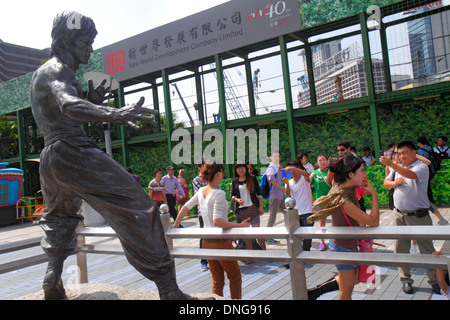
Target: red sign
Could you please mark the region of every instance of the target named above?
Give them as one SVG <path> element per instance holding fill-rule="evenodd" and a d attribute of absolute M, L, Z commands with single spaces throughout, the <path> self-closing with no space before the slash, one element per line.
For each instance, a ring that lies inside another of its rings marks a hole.
<path fill-rule="evenodd" d="M 107 60 L 108 58 L 108 68 L 109 74 L 113 74 L 119 71 L 120 70 L 122 71 L 126 69 L 125 64 L 125 56 L 124 51 L 120 51 L 107 56 Z"/>

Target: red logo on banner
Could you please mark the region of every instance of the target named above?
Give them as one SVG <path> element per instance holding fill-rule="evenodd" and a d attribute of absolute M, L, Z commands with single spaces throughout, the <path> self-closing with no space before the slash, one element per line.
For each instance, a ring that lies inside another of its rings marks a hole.
<path fill-rule="evenodd" d="M 121 51 L 108 55 L 108 68 L 109 74 L 113 74 L 119 71 L 120 70 L 122 71 L 126 69 L 125 66 L 125 56 L 124 51 Z"/>
<path fill-rule="evenodd" d="M 264 17 L 268 16 L 271 20 L 274 17 L 276 20 L 277 16 L 283 15 L 286 12 L 290 12 L 290 10 L 286 10 L 287 8 L 285 1 L 281 0 L 276 2 L 275 4 L 273 0 L 271 0 L 266 6 L 264 9 L 260 9 L 255 12 L 251 12 L 249 16 L 248 21 L 253 20 L 251 19 L 256 19 L 259 17 Z"/>
<path fill-rule="evenodd" d="M 258 13 L 260 17 L 264 17 L 266 15 L 270 5 L 272 4 L 273 0 L 267 4 L 267 5 L 264 11 L 264 13 L 261 9 L 257 11 L 255 12 L 257 13 L 251 13 L 248 19 L 249 22 L 252 18 L 255 19 L 256 19 L 258 15 Z"/>

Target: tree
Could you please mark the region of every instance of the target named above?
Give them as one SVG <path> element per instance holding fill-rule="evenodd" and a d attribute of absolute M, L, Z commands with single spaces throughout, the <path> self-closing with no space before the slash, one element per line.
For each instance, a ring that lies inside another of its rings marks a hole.
<path fill-rule="evenodd" d="M 11 158 L 19 156 L 18 137 L 18 130 L 16 122 L 7 120 L 3 118 L 0 122 L 0 158 Z"/>

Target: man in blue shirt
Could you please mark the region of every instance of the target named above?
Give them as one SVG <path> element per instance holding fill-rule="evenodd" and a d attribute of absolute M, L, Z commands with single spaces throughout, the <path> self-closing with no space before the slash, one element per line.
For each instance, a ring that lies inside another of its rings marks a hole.
<path fill-rule="evenodd" d="M 285 208 L 284 201 L 285 188 L 283 188 L 282 183 L 282 177 L 280 164 L 281 156 L 280 152 L 277 150 L 271 151 L 271 162 L 267 170 L 267 179 L 270 183 L 271 187 L 269 194 L 269 218 L 267 222 L 267 227 L 273 227 L 276 220 L 276 216 L 279 210 L 283 210 Z M 277 243 L 278 241 L 270 238 L 265 240 L 270 243 Z"/>

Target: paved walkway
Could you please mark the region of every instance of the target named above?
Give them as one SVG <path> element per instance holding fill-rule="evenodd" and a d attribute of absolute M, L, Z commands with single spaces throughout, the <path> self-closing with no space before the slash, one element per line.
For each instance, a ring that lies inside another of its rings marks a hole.
<path fill-rule="evenodd" d="M 252 264 L 246 264 L 239 261 L 243 279 L 243 300 L 292 300 L 292 295 L 290 281 L 290 272 L 279 262 L 256 262 Z M 441 297 L 431 293 L 431 288 L 428 284 L 425 269 L 421 268 L 413 268 L 414 294 L 408 295 L 402 291 L 398 275 L 397 268 L 387 267 L 381 267 L 381 283 L 375 288 L 368 288 L 366 284 L 360 284 L 355 287 L 353 299 L 376 300 L 419 300 L 440 299 Z M 88 272 L 89 282 L 115 284 L 129 289 L 148 290 L 156 290 L 155 285 L 140 274 L 128 263 L 123 255 L 88 254 Z M 40 291 L 46 267 L 45 263 L 0 275 L 0 300 L 17 298 Z M 210 293 L 212 284 L 210 272 L 200 271 L 200 260 L 176 259 L 176 269 L 178 282 L 181 289 L 188 293 Z M 41 228 L 35 224 L 27 223 L 20 225 L 15 225 L 0 228 L 0 244 L 17 241 L 43 235 Z M 307 283 L 308 287 L 312 287 L 328 279 L 337 274 L 335 266 L 324 264 L 307 264 L 306 269 Z M 75 256 L 71 256 L 66 260 L 63 276 L 63 280 L 66 286 L 77 283 L 77 269 Z M 41 247 L 35 247 L 16 252 L 0 255 L 0 263 L 6 262 L 25 257 L 30 254 L 42 253 Z M 378 240 L 387 247 L 374 248 L 378 251 L 393 252 L 394 240 Z M 380 225 L 391 225 L 390 211 L 382 210 L 380 221 Z M 198 221 L 196 217 L 186 219 L 183 223 L 184 227 L 198 227 Z M 282 241 L 277 244 L 266 244 L 269 250 L 286 249 L 286 243 Z M 339 292 L 335 291 L 322 296 L 319 300 L 336 300 Z M 198 247 L 198 239 L 188 240 L 184 239 L 181 245 Z M 440 212 L 450 222 L 450 208 L 441 208 Z M 283 215 L 278 213 L 276 225 L 283 225 Z M 313 240 L 312 250 L 317 250 L 319 244 L 318 240 Z M 444 241 L 435 241 L 435 248 L 440 249 Z M 268 214 L 262 217 L 261 225 L 265 226 Z M 228 284 L 223 295 L 229 297 Z M 437 218 L 432 214 L 433 222 L 437 225 Z M 111 241 L 111 239 L 98 239 L 95 241 Z M 175 246 L 180 245 L 180 240 L 175 240 Z"/>

